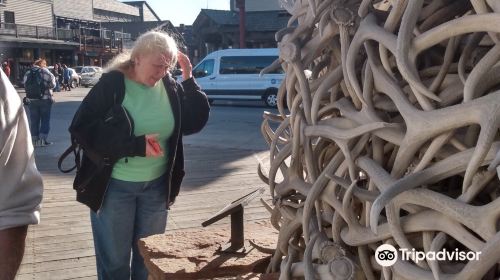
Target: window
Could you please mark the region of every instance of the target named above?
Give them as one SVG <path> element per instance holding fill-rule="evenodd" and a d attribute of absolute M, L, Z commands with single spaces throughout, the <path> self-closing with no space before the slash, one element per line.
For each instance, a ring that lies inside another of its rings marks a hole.
<path fill-rule="evenodd" d="M 210 59 L 206 60 L 193 70 L 193 75 L 198 78 L 198 77 L 202 77 L 209 76 L 213 74 L 214 65 L 214 61 L 213 59 Z"/>
<path fill-rule="evenodd" d="M 270 65 L 274 61 L 279 58 L 276 56 L 232 56 L 228 57 L 221 57 L 220 64 L 221 62 L 220 70 L 220 74 L 259 74 L 261 70 Z M 280 68 L 271 72 L 269 72 L 274 74 L 283 73 L 283 70 Z"/>
<path fill-rule="evenodd" d="M 93 72 L 92 69 L 93 68 L 87 67 L 83 67 L 81 73 L 88 73 Z"/>
<path fill-rule="evenodd" d="M 15 23 L 15 19 L 14 12 L 8 11 L 4 11 L 4 22 L 7 23 L 13 24 Z"/>

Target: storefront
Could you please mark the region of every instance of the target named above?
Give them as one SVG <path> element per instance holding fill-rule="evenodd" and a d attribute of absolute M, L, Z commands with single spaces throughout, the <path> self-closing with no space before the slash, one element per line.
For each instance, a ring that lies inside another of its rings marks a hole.
<path fill-rule="evenodd" d="M 4 41 L 2 37 L 2 42 L 0 42 L 0 61 L 8 61 L 11 68 L 11 80 L 16 84 L 20 84 L 26 71 L 29 69 L 34 61 L 39 58 L 43 58 L 47 60 L 47 65 L 52 65 L 58 62 L 64 63 L 70 65 L 76 65 L 76 52 L 80 44 L 53 40 L 48 40 L 24 38 L 7 38 Z"/>

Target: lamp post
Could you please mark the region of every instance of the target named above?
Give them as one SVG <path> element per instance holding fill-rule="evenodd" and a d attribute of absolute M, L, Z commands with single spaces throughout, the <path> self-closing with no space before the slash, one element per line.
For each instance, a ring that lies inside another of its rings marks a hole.
<path fill-rule="evenodd" d="M 245 29 L 245 0 L 236 0 L 236 4 L 239 10 L 239 27 L 240 39 L 240 48 L 246 48 Z"/>

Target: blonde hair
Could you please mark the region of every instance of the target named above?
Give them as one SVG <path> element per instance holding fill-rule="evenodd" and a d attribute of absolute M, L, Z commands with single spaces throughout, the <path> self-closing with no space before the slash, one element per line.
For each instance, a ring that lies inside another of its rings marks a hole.
<path fill-rule="evenodd" d="M 177 62 L 177 54 L 178 48 L 174 39 L 167 33 L 160 31 L 149 31 L 139 36 L 135 42 L 132 51 L 124 51 L 111 60 L 107 66 L 105 71 L 117 70 L 125 72 L 134 66 L 134 59 L 140 55 L 151 53 L 167 53 L 171 58 L 169 70 L 174 68 Z"/>
<path fill-rule="evenodd" d="M 37 59 L 34 63 L 34 65 L 36 65 L 40 67 L 46 67 L 47 65 L 46 60 L 44 59 Z"/>

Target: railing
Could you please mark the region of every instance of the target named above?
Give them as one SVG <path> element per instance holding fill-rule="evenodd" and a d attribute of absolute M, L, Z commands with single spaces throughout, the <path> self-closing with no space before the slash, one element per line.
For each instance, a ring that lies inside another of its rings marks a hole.
<path fill-rule="evenodd" d="M 51 39 L 79 43 L 82 50 L 93 49 L 103 49 L 111 51 L 122 48 L 123 40 L 130 40 L 131 34 L 103 29 L 80 28 L 78 29 L 64 29 L 48 27 L 37 26 L 18 24 L 0 22 L 0 35 L 16 37 L 24 37 L 40 39 Z"/>

